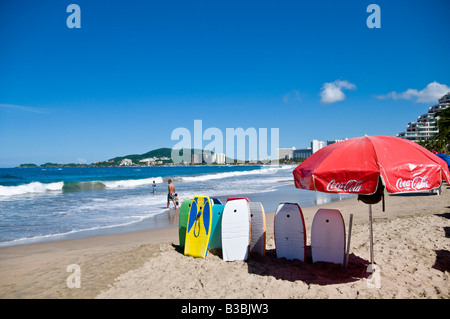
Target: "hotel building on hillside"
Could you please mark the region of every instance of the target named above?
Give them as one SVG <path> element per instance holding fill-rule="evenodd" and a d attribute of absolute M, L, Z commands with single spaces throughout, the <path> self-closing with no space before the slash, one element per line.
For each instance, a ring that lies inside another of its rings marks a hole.
<path fill-rule="evenodd" d="M 410 140 L 416 142 L 427 139 L 432 136 L 438 134 L 437 120 L 438 122 L 439 117 L 434 116 L 436 111 L 450 107 L 450 92 L 445 95 L 439 99 L 438 104 L 429 107 L 428 113 L 419 116 L 417 122 L 412 122 L 408 123 L 406 131 L 401 133 L 397 134 L 397 138 L 398 137 Z"/>

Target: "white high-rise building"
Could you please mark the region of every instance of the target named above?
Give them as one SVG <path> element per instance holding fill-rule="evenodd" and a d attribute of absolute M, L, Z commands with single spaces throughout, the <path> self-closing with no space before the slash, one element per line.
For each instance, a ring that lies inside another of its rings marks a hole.
<path fill-rule="evenodd" d="M 214 154 L 215 156 L 215 162 L 218 164 L 225 164 L 225 154 L 221 153 Z"/>
<path fill-rule="evenodd" d="M 191 155 L 191 164 L 201 164 L 202 162 L 202 154 L 195 154 L 195 153 Z"/>
<path fill-rule="evenodd" d="M 438 117 L 435 116 L 436 111 L 450 107 L 450 92 L 445 95 L 439 99 L 439 103 L 430 107 L 427 113 L 419 116 L 417 121 L 408 123 L 406 132 L 397 133 L 397 137 L 406 139 L 417 142 L 418 141 L 425 140 L 432 136 L 437 135 L 439 131 L 437 125 Z"/>
<path fill-rule="evenodd" d="M 320 149 L 326 146 L 324 141 L 312 140 L 311 143 L 311 147 L 312 153 L 314 153 L 318 151 Z"/>

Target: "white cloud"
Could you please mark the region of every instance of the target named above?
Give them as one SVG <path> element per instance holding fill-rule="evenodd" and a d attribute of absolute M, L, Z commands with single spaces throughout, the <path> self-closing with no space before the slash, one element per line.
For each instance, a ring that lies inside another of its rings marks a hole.
<path fill-rule="evenodd" d="M 292 90 L 283 96 L 283 101 L 286 105 L 287 104 L 290 102 L 300 102 L 301 100 L 300 95 L 300 91 L 294 89 Z"/>
<path fill-rule="evenodd" d="M 19 105 L 5 104 L 0 104 L 0 108 L 6 108 L 18 110 L 35 113 L 44 113 L 44 111 L 40 109 L 33 107 L 23 106 Z"/>
<path fill-rule="evenodd" d="M 345 95 L 342 89 L 347 89 L 351 90 L 356 89 L 356 85 L 347 81 L 337 80 L 336 81 L 323 84 L 320 94 L 321 98 L 321 103 L 329 104 L 344 100 L 346 96 Z"/>
<path fill-rule="evenodd" d="M 440 97 L 441 97 L 450 91 L 450 87 L 444 84 L 441 84 L 435 81 L 426 86 L 423 90 L 412 89 L 408 88 L 405 92 L 398 93 L 394 91 L 384 95 L 378 95 L 377 98 L 382 99 L 392 99 L 396 100 L 400 99 L 413 100 L 417 103 L 430 103 L 437 102 Z"/>

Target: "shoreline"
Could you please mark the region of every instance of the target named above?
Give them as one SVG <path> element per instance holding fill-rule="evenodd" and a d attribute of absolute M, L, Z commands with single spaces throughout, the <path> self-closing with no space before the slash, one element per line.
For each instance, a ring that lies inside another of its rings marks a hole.
<path fill-rule="evenodd" d="M 341 211 L 348 232 L 349 214 L 354 214 L 350 250 L 349 271 L 345 274 L 340 265 L 294 261 L 276 258 L 273 236 L 273 212 L 266 213 L 267 253 L 266 257 L 252 256 L 245 262 L 224 262 L 219 254 L 209 253 L 205 260 L 184 256 L 178 245 L 178 231 L 177 224 L 172 227 L 90 237 L 14 246 L 0 248 L 0 298 L 149 298 L 191 298 L 193 293 L 198 298 L 299 298 L 450 298 L 449 285 L 450 260 L 448 251 L 450 220 L 450 186 L 443 186 L 443 195 L 414 194 L 392 195 L 386 197 L 386 212 L 381 212 L 381 204 L 373 205 L 373 210 L 375 262 L 383 269 L 382 289 L 367 289 L 366 282 L 368 275 L 365 270 L 369 262 L 368 207 L 354 198 L 318 206 L 302 207 L 307 231 L 307 245 L 310 245 L 311 224 L 315 213 L 319 208 L 335 208 Z M 67 267 L 72 264 L 80 265 L 81 273 L 81 289 L 67 287 Z M 187 272 L 207 275 L 201 285 L 197 276 L 189 279 L 182 275 Z M 223 283 L 218 284 L 216 279 L 226 273 Z M 237 280 L 247 285 L 234 287 Z"/>
<path fill-rule="evenodd" d="M 165 199 L 163 180 L 171 177 L 164 174 L 155 178 L 158 183 L 158 193 L 155 197 L 150 188 L 152 178 L 145 177 L 152 173 L 137 173 L 129 178 L 115 171 L 110 174 L 116 178 L 111 181 L 120 181 L 117 183 L 111 182 L 108 172 L 104 180 L 99 176 L 106 172 L 94 171 L 92 179 L 98 184 L 108 191 L 126 191 L 130 185 L 130 192 L 134 192 L 140 196 L 142 192 L 143 199 L 149 201 L 149 206 L 138 205 L 135 216 L 130 216 L 126 212 L 126 207 L 122 208 L 125 217 L 102 223 L 89 222 L 85 223 L 64 223 L 65 219 L 61 218 L 63 227 L 58 227 L 58 222 L 55 223 L 55 227 L 46 227 L 44 222 L 41 231 L 32 229 L 29 233 L 10 227 L 10 234 L 2 235 L 0 247 L 4 247 L 34 243 L 85 237 L 150 229 L 170 227 L 170 218 L 165 218 L 167 214 Z M 0 187 L 0 199 L 13 202 L 18 204 L 23 199 L 33 198 L 36 192 L 36 199 L 45 198 L 47 193 L 54 196 L 63 195 L 78 197 L 78 194 L 88 196 L 90 190 L 96 189 L 87 182 L 84 175 L 78 178 L 71 182 L 72 173 L 51 175 L 51 180 L 38 182 L 38 190 L 35 192 L 33 179 L 28 180 L 22 179 L 22 176 L 11 173 L 10 177 L 23 180 L 24 184 L 20 185 Z M 63 208 L 54 213 L 58 216 L 70 215 L 70 205 L 66 213 Z M 23 211 L 32 214 L 36 209 L 29 204 Z M 199 174 L 214 174 L 218 171 L 214 169 L 211 171 L 199 172 Z M 7 211 L 14 212 L 14 208 L 5 208 L 5 217 L 9 219 Z M 109 212 L 108 207 L 104 207 L 105 219 L 109 218 Z M 135 182 L 140 180 L 149 181 L 143 184 L 136 187 Z M 257 171 L 262 166 L 255 166 L 248 169 Z M 99 192 L 98 195 L 108 199 L 108 193 L 103 194 Z M 183 173 L 189 174 L 196 173 L 196 170 Z M 51 212 L 44 217 L 52 218 Z M 19 214 L 23 219 L 27 216 L 23 214 Z M 173 209 L 169 213 L 174 217 Z M 16 188 L 20 189 L 16 195 Z M 16 208 L 20 213 L 21 208 Z M 116 213 L 121 213 L 119 208 Z M 159 171 L 155 174 L 163 173 Z"/>
<path fill-rule="evenodd" d="M 33 244 L 38 243 L 52 242 L 62 240 L 84 238 L 133 232 L 167 228 L 178 227 L 177 213 L 171 202 L 170 209 L 164 209 L 164 212 L 158 213 L 142 219 L 142 220 L 122 225 L 118 225 L 74 231 L 67 233 L 48 235 L 38 237 L 17 239 L 13 241 L 5 242 L 0 242 L 0 248 L 7 247 Z M 230 192 L 230 194 L 225 196 L 213 196 L 225 203 L 228 197 L 233 196 L 243 196 L 247 197 L 252 201 L 262 203 L 266 211 L 275 211 L 278 204 L 284 202 L 298 202 L 303 207 L 317 206 L 318 204 L 326 202 L 335 202 L 341 198 L 350 197 L 352 196 L 336 194 L 332 195 L 312 191 L 300 190 L 290 185 L 280 185 L 273 191 L 258 193 L 251 193 L 243 194 Z"/>

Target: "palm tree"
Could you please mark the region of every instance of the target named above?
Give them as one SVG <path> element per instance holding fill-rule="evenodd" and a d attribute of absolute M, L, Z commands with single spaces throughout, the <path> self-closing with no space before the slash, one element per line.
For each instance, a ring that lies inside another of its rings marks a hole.
<path fill-rule="evenodd" d="M 439 138 L 438 139 L 438 135 L 431 135 L 433 136 L 429 136 L 426 140 L 423 140 L 417 141 L 418 144 L 430 151 L 440 151 L 442 148 L 442 144 Z"/>
<path fill-rule="evenodd" d="M 440 110 L 435 113 L 435 117 L 439 117 L 437 124 L 439 131 L 438 135 L 437 136 L 443 150 L 447 152 L 447 154 L 450 150 L 450 107 L 448 107 Z"/>

